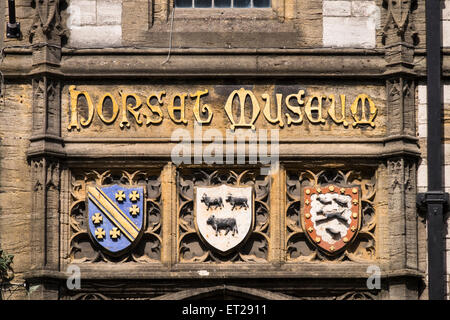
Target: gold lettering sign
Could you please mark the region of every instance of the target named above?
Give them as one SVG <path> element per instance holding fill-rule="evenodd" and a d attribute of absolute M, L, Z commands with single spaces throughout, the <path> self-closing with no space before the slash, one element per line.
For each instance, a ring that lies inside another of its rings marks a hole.
<path fill-rule="evenodd" d="M 80 119 L 80 124 L 85 127 L 89 125 L 92 121 L 94 114 L 94 107 L 91 99 L 89 95 L 86 91 L 79 91 L 75 90 L 75 86 L 70 86 L 69 89 L 71 99 L 70 102 L 71 121 L 68 128 L 69 130 L 73 128 L 80 129 L 77 119 L 78 119 L 77 109 L 78 103 L 78 99 L 80 95 L 84 96 L 87 101 L 88 107 L 88 119 Z"/>
<path fill-rule="evenodd" d="M 130 124 L 134 122 L 139 126 L 161 125 L 165 118 L 163 111 L 167 112 L 166 117 L 176 124 L 187 124 L 191 121 L 204 125 L 211 124 L 216 111 L 222 109 L 229 122 L 229 127 L 232 131 L 238 128 L 250 128 L 254 130 L 256 122 L 260 117 L 270 125 L 281 128 L 301 125 L 306 121 L 313 125 L 319 126 L 332 124 L 348 128 L 351 122 L 352 128 L 368 126 L 374 128 L 378 109 L 374 102 L 369 95 L 363 93 L 356 96 L 348 110 L 346 94 L 314 94 L 307 96 L 304 89 L 285 95 L 275 92 L 264 92 L 257 94 L 251 90 L 242 88 L 234 90 L 229 93 L 223 106 L 206 103 L 211 90 L 207 89 L 202 89 L 191 92 L 172 93 L 168 95 L 165 90 L 150 93 L 144 97 L 137 93 L 120 89 L 116 93 L 112 92 L 102 93 L 99 98 L 90 94 L 85 90 L 78 90 L 72 84 L 69 88 L 69 109 L 68 130 L 78 130 L 89 127 L 97 116 L 104 125 L 112 125 L 117 121 L 122 129 L 130 128 Z M 87 113 L 80 114 L 80 97 L 84 97 L 87 105 Z M 109 113 L 105 109 L 105 101 L 109 101 Z"/>
<path fill-rule="evenodd" d="M 137 111 L 141 106 L 142 104 L 141 99 L 137 95 L 133 93 L 129 93 L 119 92 L 122 97 L 122 104 L 123 108 L 122 113 L 122 119 L 120 123 L 120 127 L 123 128 L 124 126 L 129 127 L 130 127 L 129 121 L 127 116 L 128 112 L 133 116 L 135 120 L 138 125 L 142 125 L 143 122 L 140 118 L 141 114 Z M 131 97 L 136 101 L 134 106 L 131 104 L 127 104 L 127 100 L 130 96 Z"/>
<path fill-rule="evenodd" d="M 151 124 L 158 124 L 162 122 L 163 120 L 163 114 L 160 107 L 161 105 L 162 107 L 163 103 L 162 97 L 167 94 L 166 93 L 165 91 L 161 91 L 157 94 L 153 93 L 148 96 L 147 101 L 147 106 L 150 111 L 153 114 L 144 113 L 144 117 L 146 117 L 146 124 L 147 126 Z M 153 105 L 151 104 L 151 100 L 152 98 L 156 98 L 159 105 Z M 156 119 L 152 118 L 155 114 L 157 114 L 157 118 Z"/>
<path fill-rule="evenodd" d="M 103 96 L 99 101 L 97 105 L 97 113 L 101 120 L 106 124 L 111 124 L 116 120 L 119 110 L 118 104 L 117 103 L 115 99 L 110 93 L 107 93 L 103 95 Z M 113 108 L 112 112 L 112 116 L 108 119 L 104 116 L 103 111 L 104 103 L 106 99 L 107 98 L 111 99 Z"/>
<path fill-rule="evenodd" d="M 259 103 L 252 91 L 241 88 L 241 89 L 233 91 L 229 96 L 225 105 L 225 110 L 228 117 L 231 122 L 231 129 L 233 130 L 236 128 L 248 128 L 255 129 L 254 123 L 259 115 L 260 111 Z M 240 113 L 239 122 L 236 122 L 236 120 L 232 110 L 233 101 L 236 95 L 237 95 L 239 99 Z M 245 104 L 247 96 L 251 98 L 250 99 L 252 104 L 252 117 L 250 121 L 246 121 L 245 116 Z"/>
<path fill-rule="evenodd" d="M 368 124 L 373 127 L 375 127 L 375 124 L 373 120 L 375 119 L 377 113 L 377 109 L 375 106 L 374 102 L 370 99 L 368 95 L 364 94 L 359 94 L 353 103 L 351 107 L 351 112 L 353 117 L 355 121 L 352 126 L 355 127 L 359 124 Z M 367 119 L 366 111 L 366 100 L 369 104 L 369 119 Z M 358 119 L 358 105 L 361 100 L 361 115 Z"/>
<path fill-rule="evenodd" d="M 262 95 L 262 99 L 266 101 L 265 108 L 264 106 L 263 113 L 264 115 L 267 120 L 268 121 L 273 124 L 277 124 L 278 123 L 281 128 L 284 127 L 284 124 L 281 111 L 282 105 L 282 94 L 276 94 L 276 98 L 277 112 L 276 118 L 272 118 L 271 113 L 271 99 L 269 94 L 265 93 L 263 94 Z"/>
<path fill-rule="evenodd" d="M 300 107 L 304 105 L 304 100 L 301 98 L 304 96 L 305 92 L 304 90 L 298 90 L 300 91 L 296 94 L 292 94 L 287 96 L 285 101 L 287 109 L 293 113 L 297 115 L 297 119 L 292 118 L 292 116 L 288 113 L 285 114 L 285 115 L 287 119 L 287 125 L 291 127 L 291 124 L 301 124 L 303 120 L 303 118 Z M 292 98 L 296 98 L 297 100 L 298 106 L 294 106 L 290 104 L 290 102 Z"/>
<path fill-rule="evenodd" d="M 326 122 L 322 115 L 323 106 L 322 105 L 322 100 L 326 98 L 326 96 L 317 95 L 313 95 L 315 96 L 310 97 L 305 107 L 305 113 L 309 121 L 314 124 L 316 123 L 320 123 L 324 124 Z M 313 104 L 316 99 L 318 103 L 317 106 L 313 106 Z M 317 115 L 313 115 L 313 111 L 315 114 Z"/>
<path fill-rule="evenodd" d="M 188 122 L 185 117 L 185 99 L 187 95 L 186 93 L 182 93 L 180 94 L 176 94 L 173 96 L 172 103 L 168 108 L 169 115 L 171 120 L 176 123 L 179 124 L 184 123 L 182 124 L 187 124 Z M 180 100 L 180 104 L 179 106 L 175 106 L 175 102 L 176 100 Z M 179 111 L 180 115 L 178 118 L 174 112 Z"/>
<path fill-rule="evenodd" d="M 336 113 L 336 102 L 335 95 L 329 95 L 328 99 L 332 102 L 328 110 L 328 114 L 331 119 L 337 124 L 341 124 L 341 123 L 346 127 L 348 126 L 348 122 L 345 120 L 346 96 L 341 94 L 340 96 L 341 104 L 341 108 L 340 113 L 341 117 L 339 119 Z"/>
<path fill-rule="evenodd" d="M 191 98 L 196 98 L 196 102 L 193 110 L 195 118 L 197 122 L 203 124 L 207 124 L 211 122 L 212 116 L 213 115 L 211 110 L 209 106 L 205 104 L 202 108 L 201 111 L 203 113 L 207 113 L 208 115 L 207 119 L 203 120 L 201 119 L 200 112 L 200 101 L 201 97 L 208 94 L 208 90 L 207 89 L 203 91 L 198 91 L 194 94 L 192 95 L 191 93 Z"/>

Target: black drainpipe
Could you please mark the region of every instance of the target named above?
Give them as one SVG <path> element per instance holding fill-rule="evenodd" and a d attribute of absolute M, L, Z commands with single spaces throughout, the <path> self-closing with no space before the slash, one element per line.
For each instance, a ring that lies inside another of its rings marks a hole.
<path fill-rule="evenodd" d="M 8 5 L 9 21 L 7 24 L 7 38 L 20 38 L 20 23 L 16 22 L 15 1 L 16 0 L 8 0 Z"/>
<path fill-rule="evenodd" d="M 446 293 L 445 261 L 444 222 L 444 209 L 448 201 L 448 194 L 444 192 L 443 185 L 444 178 L 443 161 L 444 158 L 442 140 L 443 134 L 443 126 L 441 117 L 442 109 L 441 66 L 441 9 L 439 0 L 429 0 L 424 2 L 426 3 L 426 30 L 427 58 L 427 125 L 428 129 L 427 136 L 428 192 L 418 195 L 418 199 L 426 211 L 428 240 L 428 287 L 430 300 L 444 300 Z"/>

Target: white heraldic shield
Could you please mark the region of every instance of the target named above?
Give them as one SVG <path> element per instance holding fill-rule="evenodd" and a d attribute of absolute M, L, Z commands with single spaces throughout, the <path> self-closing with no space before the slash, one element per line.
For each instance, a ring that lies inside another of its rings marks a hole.
<path fill-rule="evenodd" d="M 210 187 L 196 187 L 195 192 L 195 220 L 198 231 L 202 238 L 211 246 L 223 254 L 227 253 L 244 241 L 249 233 L 253 225 L 253 190 L 251 186 L 239 187 L 234 187 L 225 185 Z"/>

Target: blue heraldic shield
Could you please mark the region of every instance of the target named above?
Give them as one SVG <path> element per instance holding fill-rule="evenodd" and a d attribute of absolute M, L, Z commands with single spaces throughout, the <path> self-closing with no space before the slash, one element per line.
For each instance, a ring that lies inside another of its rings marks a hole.
<path fill-rule="evenodd" d="M 108 187 L 90 186 L 87 189 L 88 211 L 88 222 L 91 238 L 105 250 L 114 255 L 120 254 L 131 247 L 134 243 L 138 241 L 143 229 L 145 212 L 144 203 L 144 188 L 139 186 L 127 187 L 119 185 L 106 186 Z"/>

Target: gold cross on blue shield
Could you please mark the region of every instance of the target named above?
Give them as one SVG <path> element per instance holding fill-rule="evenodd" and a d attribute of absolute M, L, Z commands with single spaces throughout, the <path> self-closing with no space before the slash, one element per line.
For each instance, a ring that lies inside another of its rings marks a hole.
<path fill-rule="evenodd" d="M 144 187 L 140 186 L 124 186 L 116 184 L 107 187 L 91 186 L 87 187 L 88 222 L 91 238 L 108 253 L 115 255 L 120 254 L 127 250 L 140 238 L 143 228 L 145 220 Z"/>

